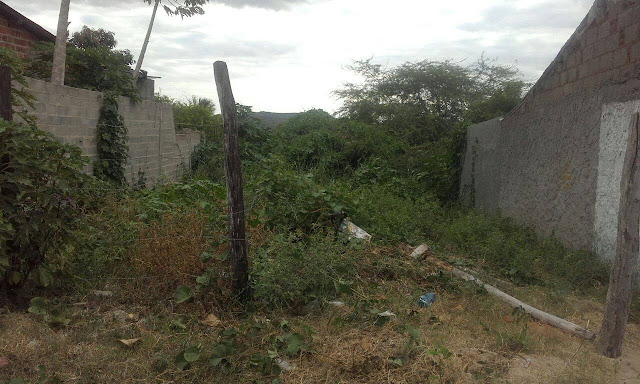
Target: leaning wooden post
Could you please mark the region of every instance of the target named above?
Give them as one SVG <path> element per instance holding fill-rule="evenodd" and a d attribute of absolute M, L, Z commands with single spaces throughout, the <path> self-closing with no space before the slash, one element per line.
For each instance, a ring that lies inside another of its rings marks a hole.
<path fill-rule="evenodd" d="M 0 118 L 1 118 L 7 121 L 12 121 L 12 111 L 11 92 L 12 88 L 11 79 L 11 69 L 7 66 L 0 66 Z"/>
<path fill-rule="evenodd" d="M 229 225 L 229 232 L 230 255 L 232 266 L 232 289 L 240 301 L 245 301 L 249 298 L 247 249 L 243 192 L 240 153 L 238 138 L 237 111 L 235 100 L 233 95 L 226 63 L 219 61 L 214 63 L 214 75 L 216 83 L 223 124 L 225 163 Z"/>
<path fill-rule="evenodd" d="M 617 246 L 615 259 L 612 266 L 605 309 L 597 347 L 599 352 L 610 358 L 618 358 L 622 353 L 622 345 L 629 312 L 633 289 L 635 284 L 635 273 L 638 267 L 640 219 L 640 135 L 639 114 L 635 113 L 631 120 L 621 180 L 621 195 L 619 209 Z"/>

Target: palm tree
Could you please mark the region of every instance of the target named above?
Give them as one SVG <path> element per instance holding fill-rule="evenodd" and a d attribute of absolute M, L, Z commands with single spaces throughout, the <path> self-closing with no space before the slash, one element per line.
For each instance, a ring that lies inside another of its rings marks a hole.
<path fill-rule="evenodd" d="M 61 3 L 57 31 L 52 68 L 51 81 L 53 84 L 64 85 L 65 74 L 66 56 L 67 31 L 68 25 L 68 19 L 70 4 L 70 0 L 62 0 Z"/>
<path fill-rule="evenodd" d="M 196 14 L 204 14 L 204 11 L 201 6 L 210 1 L 208 0 L 186 0 L 182 3 L 177 2 L 177 0 L 170 0 L 171 7 L 164 5 L 165 12 L 170 15 L 179 15 L 183 18 L 186 17 L 190 17 Z M 146 36 L 133 75 L 134 84 L 137 81 L 148 45 L 155 20 L 158 7 L 162 0 L 144 0 L 143 1 L 149 4 L 154 1 L 154 6 L 151 19 L 148 28 Z"/>

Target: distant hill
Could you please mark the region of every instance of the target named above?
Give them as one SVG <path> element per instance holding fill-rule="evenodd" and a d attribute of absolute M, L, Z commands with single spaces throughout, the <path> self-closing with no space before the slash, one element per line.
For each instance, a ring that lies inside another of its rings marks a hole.
<path fill-rule="evenodd" d="M 274 128 L 280 124 L 285 122 L 299 114 L 297 113 L 277 113 L 261 111 L 259 112 L 253 112 L 253 116 L 262 122 L 266 127 L 270 128 Z"/>

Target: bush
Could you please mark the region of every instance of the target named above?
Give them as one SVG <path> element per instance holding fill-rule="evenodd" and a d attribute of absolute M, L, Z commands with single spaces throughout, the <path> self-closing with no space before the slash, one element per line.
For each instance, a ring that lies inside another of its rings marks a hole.
<path fill-rule="evenodd" d="M 224 160 L 224 155 L 221 141 L 207 140 L 209 141 L 204 141 L 197 145 L 191 155 L 191 172 L 196 177 L 204 177 L 215 182 L 223 182 L 225 177 Z"/>
<path fill-rule="evenodd" d="M 272 152 L 280 155 L 289 162 L 305 169 L 310 170 L 315 168 L 328 175 L 337 176 L 347 175 L 371 158 L 389 159 L 404 151 L 405 144 L 391 135 L 381 126 L 334 118 L 322 111 L 312 110 L 307 112 L 300 114 L 279 126 L 272 136 L 273 148 Z"/>
<path fill-rule="evenodd" d="M 356 208 L 349 214 L 352 221 L 374 236 L 375 241 L 387 244 L 395 244 L 399 242 L 407 243 L 416 246 L 422 243 L 427 239 L 433 239 L 437 233 L 443 216 L 442 210 L 437 200 L 426 196 L 415 198 L 405 197 L 394 191 L 400 191 L 406 187 L 398 184 L 395 189 L 391 183 L 387 185 L 372 185 L 359 188 L 353 192 L 357 199 Z"/>
<path fill-rule="evenodd" d="M 82 189 L 91 179 L 82 173 L 82 168 L 86 163 L 77 147 L 61 144 L 48 134 L 34 127 L 0 121 L 0 140 L 3 144 L 0 148 L 0 236 L 0 280 L 6 289 L 13 289 L 23 284 L 31 272 L 36 270 L 40 283 L 45 286 L 51 284 L 51 273 L 47 266 L 47 260 L 63 252 L 75 223 L 80 219 L 86 196 Z"/>
<path fill-rule="evenodd" d="M 347 250 L 343 243 L 337 242 L 332 234 L 320 231 L 305 239 L 298 233 L 278 234 L 264 247 L 255 251 L 255 256 L 252 261 L 251 282 L 255 299 L 265 304 L 278 307 L 299 306 L 321 297 L 331 298 L 340 293 L 349 291 L 351 274 L 356 261 L 355 254 Z"/>
<path fill-rule="evenodd" d="M 351 202 L 341 190 L 332 185 L 324 186 L 317 183 L 312 174 L 302 174 L 289 169 L 282 160 L 275 158 L 270 158 L 267 162 L 254 164 L 252 169 L 250 182 L 247 193 L 249 200 L 247 206 L 252 208 L 259 218 L 271 228 L 280 227 L 292 229 L 299 229 L 306 233 L 310 233 L 315 228 L 325 226 L 338 226 L 343 216 L 349 209 Z"/>
<path fill-rule="evenodd" d="M 511 280 L 517 283 L 532 283 L 547 279 L 549 275 L 559 277 L 575 286 L 588 286 L 597 283 L 606 283 L 608 278 L 607 269 L 591 252 L 568 249 L 555 239 L 540 239 L 533 230 L 516 224 L 512 219 L 495 216 L 488 216 L 472 211 L 452 212 L 449 223 L 443 226 L 440 241 L 453 247 L 456 251 L 466 253 L 473 258 L 489 264 Z"/>
<path fill-rule="evenodd" d="M 80 32 L 75 32 L 67 45 L 66 56 L 66 64 L 65 85 L 72 87 L 88 89 L 103 92 L 109 92 L 137 99 L 138 91 L 131 79 L 131 66 L 134 62 L 133 57 L 128 50 L 115 50 L 117 43 L 113 33 L 101 29 L 95 30 L 84 26 Z M 28 61 L 26 71 L 27 76 L 45 80 L 50 79 L 54 48 L 54 43 L 38 43 L 34 45 L 35 57 Z"/>

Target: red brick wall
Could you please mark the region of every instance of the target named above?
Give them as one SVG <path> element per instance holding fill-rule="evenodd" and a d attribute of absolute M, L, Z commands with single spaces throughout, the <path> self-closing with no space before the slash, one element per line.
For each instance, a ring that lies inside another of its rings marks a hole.
<path fill-rule="evenodd" d="M 18 57 L 25 58 L 30 54 L 32 45 L 37 41 L 36 37 L 19 26 L 15 25 L 3 17 L 0 17 L 0 46 L 7 48 L 15 52 Z"/>

